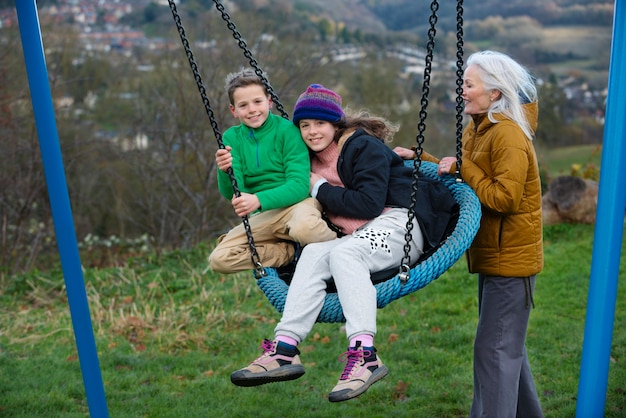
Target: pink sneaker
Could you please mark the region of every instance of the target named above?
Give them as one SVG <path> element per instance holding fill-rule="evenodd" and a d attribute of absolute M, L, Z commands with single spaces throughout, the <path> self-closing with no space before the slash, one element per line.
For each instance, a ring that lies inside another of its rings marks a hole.
<path fill-rule="evenodd" d="M 351 347 L 339 357 L 340 361 L 344 361 L 347 363 L 341 376 L 337 384 L 329 394 L 329 401 L 336 402 L 348 400 L 356 397 L 368 390 L 371 385 L 385 377 L 388 373 L 388 369 L 376 354 L 376 351 L 374 347 L 363 348 L 358 340 L 356 347 Z"/>
<path fill-rule="evenodd" d="M 300 351 L 296 348 L 277 341 L 270 341 L 265 339 L 262 343 L 263 354 L 255 360 L 247 367 L 236 371 L 231 374 L 231 382 L 236 385 L 248 387 L 261 385 L 274 382 L 293 380 L 298 378 L 305 374 L 304 368 L 300 361 L 299 357 Z"/>

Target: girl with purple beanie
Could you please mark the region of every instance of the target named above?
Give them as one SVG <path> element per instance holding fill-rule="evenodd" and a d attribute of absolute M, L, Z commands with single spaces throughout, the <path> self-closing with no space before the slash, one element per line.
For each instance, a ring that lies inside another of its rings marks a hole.
<path fill-rule="evenodd" d="M 345 401 L 361 395 L 373 384 L 386 376 L 388 372 L 375 348 L 377 302 L 376 291 L 371 279 L 373 273 L 398 268 L 403 261 L 409 211 L 413 169 L 405 165 L 402 159 L 385 144 L 398 129 L 384 119 L 363 113 L 345 114 L 339 94 L 318 84 L 312 84 L 299 96 L 293 112 L 293 119 L 311 153 L 311 168 L 310 185 L 311 193 L 323 206 L 330 221 L 340 229 L 341 237 L 334 240 L 306 245 L 298 261 L 289 289 L 282 318 L 275 328 L 275 340 L 263 340 L 263 354 L 246 367 L 231 373 L 231 381 L 238 386 L 255 386 L 267 383 L 297 379 L 305 373 L 297 347 L 311 331 L 322 308 L 329 282 L 334 281 L 345 318 L 349 349 L 339 357 L 346 364 L 337 384 L 328 395 L 330 402 Z M 446 187 L 420 178 L 414 217 L 420 227 L 413 229 L 410 253 L 411 264 L 417 262 L 423 252 L 435 246 L 440 242 L 458 206 Z"/>

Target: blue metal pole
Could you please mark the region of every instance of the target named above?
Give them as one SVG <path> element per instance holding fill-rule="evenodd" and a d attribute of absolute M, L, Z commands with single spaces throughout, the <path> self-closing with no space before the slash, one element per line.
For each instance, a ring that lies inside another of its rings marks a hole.
<path fill-rule="evenodd" d="M 67 291 L 69 305 L 90 415 L 94 417 L 108 417 L 108 413 L 86 293 L 67 187 L 47 70 L 35 0 L 16 0 L 16 7 L 34 113 L 54 223 L 59 252 Z"/>
<path fill-rule="evenodd" d="M 626 13 L 626 1 L 615 0 L 611 60 L 609 70 L 609 83 L 601 166 L 601 172 L 590 280 L 576 413 L 576 418 L 592 418 L 604 416 L 617 290 L 620 257 L 624 224 L 624 214 L 626 202 L 626 181 L 619 171 L 626 158 L 626 80 L 626 70 L 626 39 L 625 35 Z"/>

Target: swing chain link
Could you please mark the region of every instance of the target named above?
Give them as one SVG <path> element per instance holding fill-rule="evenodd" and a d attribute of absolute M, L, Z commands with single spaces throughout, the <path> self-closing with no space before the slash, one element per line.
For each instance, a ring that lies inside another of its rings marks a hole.
<path fill-rule="evenodd" d="M 254 68 L 255 72 L 260 78 L 267 91 L 270 95 L 281 115 L 284 119 L 289 119 L 289 117 L 278 97 L 275 93 L 269 81 L 256 60 L 254 58 L 251 51 L 248 47 L 240 32 L 237 29 L 229 14 L 226 12 L 224 7 L 220 0 L 213 0 L 217 9 L 220 13 L 223 20 L 227 23 L 227 27 L 231 30 L 233 36 L 238 43 L 238 46 L 244 51 L 244 55 L 249 61 L 250 65 Z"/>
<path fill-rule="evenodd" d="M 212 127 L 219 148 L 224 150 L 225 146 L 208 97 L 192 51 L 174 0 L 168 0 L 169 5 L 179 34 L 195 80 Z M 262 265 L 257 251 L 255 246 L 249 221 L 247 215 L 242 218 L 250 249 L 252 263 L 255 267 L 255 277 L 259 278 L 266 275 L 265 270 Z M 241 196 L 233 169 L 230 167 L 227 171 L 233 190 L 235 197 Z"/>
<path fill-rule="evenodd" d="M 432 12 L 429 18 L 430 27 L 428 31 L 428 41 L 426 46 L 427 52 L 425 59 L 424 81 L 423 82 L 421 103 L 420 118 L 418 125 L 418 133 L 416 138 L 417 146 L 415 151 L 416 155 L 413 168 L 413 180 L 411 190 L 410 204 L 408 212 L 408 219 L 406 227 L 407 231 L 405 235 L 404 255 L 399 275 L 401 283 L 404 285 L 408 280 L 408 275 L 404 268 L 410 264 L 410 254 L 415 215 L 415 209 L 417 202 L 418 176 L 421 165 L 423 151 L 424 133 L 426 126 L 425 122 L 427 117 L 428 95 L 429 95 L 433 56 L 435 41 L 437 17 L 437 12 L 439 8 L 439 4 L 437 0 L 432 0 L 430 7 Z"/>
<path fill-rule="evenodd" d="M 457 38 L 457 45 L 456 77 L 456 91 L 457 95 L 456 100 L 456 169 L 455 174 L 457 183 L 462 183 L 463 181 L 461 174 L 462 154 L 462 141 L 464 101 L 462 96 L 463 92 L 463 71 L 464 61 L 463 57 L 464 53 L 463 46 L 463 0 L 457 0 L 457 30 L 456 34 Z"/>

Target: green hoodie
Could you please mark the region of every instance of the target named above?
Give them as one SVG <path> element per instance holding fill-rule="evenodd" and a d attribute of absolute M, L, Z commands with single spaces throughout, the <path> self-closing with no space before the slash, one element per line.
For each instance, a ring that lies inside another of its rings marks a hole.
<path fill-rule="evenodd" d="M 254 129 L 242 124 L 227 129 L 222 136 L 224 144 L 232 147 L 233 169 L 239 190 L 243 193 L 256 194 L 261 204 L 261 211 L 287 207 L 299 202 L 309 196 L 310 159 L 307 147 L 302 139 L 298 128 L 285 118 L 270 113 L 267 120 L 261 127 Z M 218 169 L 218 185 L 221 195 L 230 200 L 234 193 L 228 174 Z"/>

